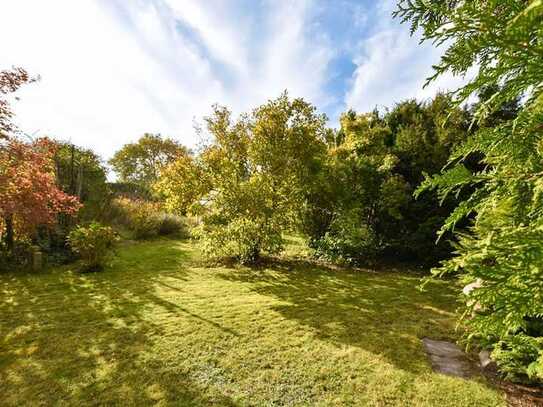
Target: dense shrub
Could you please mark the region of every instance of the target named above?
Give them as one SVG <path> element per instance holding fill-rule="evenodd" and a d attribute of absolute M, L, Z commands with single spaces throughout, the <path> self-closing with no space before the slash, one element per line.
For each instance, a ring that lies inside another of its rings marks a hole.
<path fill-rule="evenodd" d="M 281 251 L 283 247 L 283 241 L 280 228 L 274 228 L 271 224 L 263 225 L 246 218 L 239 218 L 222 225 L 214 225 L 211 223 L 204 224 L 195 229 L 195 236 L 201 238 L 201 245 L 203 253 L 206 257 L 213 260 L 217 260 L 225 258 L 231 258 L 236 260 L 243 264 L 248 264 L 256 262 L 259 258 L 262 251 L 271 254 L 275 254 Z"/>
<path fill-rule="evenodd" d="M 502 339 L 495 344 L 491 356 L 496 362 L 507 379 L 525 381 L 543 381 L 543 336 L 536 337 L 528 335 L 524 333 L 520 333 L 515 335 L 511 335 Z"/>
<path fill-rule="evenodd" d="M 309 243 L 315 250 L 317 256 L 333 262 L 344 263 L 352 265 L 359 265 L 374 259 L 378 251 L 378 243 L 376 237 L 371 228 L 367 225 L 358 223 L 360 217 L 355 210 L 336 219 L 331 223 L 328 231 L 319 239 Z"/>
<path fill-rule="evenodd" d="M 351 111 L 344 113 L 340 120 L 341 127 L 335 136 L 328 139 L 328 153 L 315 190 L 310 194 L 304 224 L 311 243 L 323 257 L 362 264 L 375 256 L 386 258 L 392 256 L 396 259 L 436 265 L 438 261 L 448 257 L 451 248 L 445 238 L 436 245 L 436 234 L 444 220 L 452 210 L 455 199 L 447 199 L 441 207 L 435 195 L 428 194 L 417 199 L 413 198 L 413 192 L 424 177 L 424 173 L 435 174 L 446 163 L 449 152 L 467 137 L 469 124 L 469 111 L 458 108 L 451 109 L 451 98 L 443 94 L 438 94 L 431 100 L 424 102 L 409 100 L 397 104 L 384 115 L 377 111 L 361 114 Z M 357 243 L 359 233 L 362 241 Z"/>
<path fill-rule="evenodd" d="M 0 244 L 0 271 L 9 271 L 15 269 L 27 267 L 30 263 L 33 249 L 29 240 L 25 239 L 15 241 L 13 246 L 10 250 L 5 244 Z"/>
<path fill-rule="evenodd" d="M 146 239 L 158 236 L 161 223 L 157 211 L 156 205 L 142 202 L 137 202 L 130 208 L 128 228 L 132 232 L 135 239 Z"/>
<path fill-rule="evenodd" d="M 83 268 L 87 271 L 96 271 L 101 269 L 104 265 L 104 263 L 118 237 L 111 227 L 105 226 L 95 222 L 87 226 L 77 226 L 68 236 L 68 242 L 73 251 L 77 253 L 81 258 L 83 262 Z"/>
<path fill-rule="evenodd" d="M 164 212 L 160 204 L 161 203 L 143 200 L 134 200 L 127 198 L 117 198 L 112 203 L 109 209 L 107 217 L 110 222 L 130 232 L 134 239 L 146 239 L 154 237 L 174 234 L 182 236 L 186 236 L 189 234 L 187 225 L 182 217 Z"/>
<path fill-rule="evenodd" d="M 188 236 L 188 228 L 186 223 L 184 219 L 177 215 L 165 213 L 162 213 L 157 216 L 159 224 L 158 229 L 158 234 L 162 236 L 171 235 L 184 236 Z"/>

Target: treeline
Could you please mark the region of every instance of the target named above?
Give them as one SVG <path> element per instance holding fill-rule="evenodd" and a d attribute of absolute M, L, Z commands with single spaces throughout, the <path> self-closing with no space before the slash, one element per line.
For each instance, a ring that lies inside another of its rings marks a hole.
<path fill-rule="evenodd" d="M 209 142 L 197 152 L 192 152 L 174 140 L 147 133 L 136 142 L 125 145 L 108 162 L 118 176 L 118 182 L 107 183 L 107 166 L 93 151 L 62 142 L 45 139 L 27 143 L 16 137 L 5 138 L 0 151 L 4 170 L 4 191 L 13 191 L 10 200 L 19 204 L 4 208 L 2 219 L 2 240 L 6 259 L 16 246 L 22 250 L 33 244 L 50 254 L 50 259 L 72 259 L 65 240 L 75 226 L 96 221 L 115 226 L 137 238 L 151 237 L 170 229 L 188 229 L 180 219 L 187 216 L 199 217 L 200 225 L 192 233 L 201 240 L 204 253 L 216 260 L 228 257 L 244 262 L 255 262 L 263 255 L 277 254 L 283 249 L 285 233 L 303 234 L 316 256 L 330 261 L 357 265 L 380 261 L 411 261 L 429 266 L 451 254 L 450 235 L 436 244 L 436 234 L 458 200 L 451 197 L 439 203 L 436 194 L 426 193 L 415 200 L 413 193 L 426 174 L 437 174 L 446 163 L 450 152 L 467 138 L 473 109 L 451 108 L 451 97 L 441 94 L 426 102 L 411 100 L 398 103 L 390 111 L 362 113 L 348 111 L 341 116 L 339 130 L 326 128 L 326 117 L 303 99 L 290 99 L 286 93 L 235 120 L 226 107 L 214 107 L 213 114 L 205 119 Z M 73 200 L 72 209 L 40 200 L 43 177 L 47 178 L 51 195 Z M 15 146 L 32 154 L 15 158 Z M 514 114 L 516 107 L 508 106 L 501 114 Z M 29 190 L 17 190 L 30 182 Z M 34 161 L 42 167 L 28 167 Z"/>

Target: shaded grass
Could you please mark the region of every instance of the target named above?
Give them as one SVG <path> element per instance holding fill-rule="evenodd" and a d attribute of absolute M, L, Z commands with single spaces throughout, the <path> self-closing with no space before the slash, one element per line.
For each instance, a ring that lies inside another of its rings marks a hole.
<path fill-rule="evenodd" d="M 491 406 L 503 404 L 501 395 L 479 378 L 470 381 L 442 376 L 431 371 L 420 342 L 420 337 L 453 338 L 455 291 L 448 281 L 430 284 L 425 292 L 418 291 L 419 277 L 407 273 L 371 272 L 332 270 L 291 259 L 275 262 L 258 268 L 206 268 L 201 265 L 195 245 L 186 241 L 163 239 L 149 242 L 123 245 L 111 266 L 101 273 L 80 275 L 69 268 L 56 269 L 40 274 L 0 274 L 0 404 L 85 405 L 121 404 L 126 405 L 339 405 Z"/>

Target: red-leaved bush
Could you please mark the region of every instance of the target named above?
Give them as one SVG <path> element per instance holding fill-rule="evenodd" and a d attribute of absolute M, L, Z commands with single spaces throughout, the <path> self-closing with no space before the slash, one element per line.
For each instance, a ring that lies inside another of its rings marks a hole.
<path fill-rule="evenodd" d="M 55 143 L 45 137 L 28 144 L 12 138 L 0 144 L 0 228 L 13 229 L 17 235 L 29 235 L 40 225 L 54 225 L 58 213 L 73 214 L 77 212 L 81 205 L 76 197 L 67 194 L 60 190 L 56 184 L 54 166 Z"/>

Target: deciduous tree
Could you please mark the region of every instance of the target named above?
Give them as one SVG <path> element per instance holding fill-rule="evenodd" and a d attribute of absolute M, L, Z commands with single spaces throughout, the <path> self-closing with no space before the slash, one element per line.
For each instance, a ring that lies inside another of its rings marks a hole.
<path fill-rule="evenodd" d="M 180 156 L 188 154 L 188 150 L 178 142 L 168 138 L 164 138 L 158 134 L 153 134 L 145 133 L 137 142 L 124 145 L 109 161 L 109 163 L 117 174 L 122 182 L 132 182 L 140 184 L 148 188 L 157 180 L 162 168 L 168 164 L 173 162 Z"/>
<path fill-rule="evenodd" d="M 50 226 L 56 222 L 56 216 L 60 213 L 73 214 L 81 207 L 76 197 L 64 193 L 56 184 L 54 158 L 56 144 L 47 139 L 40 139 L 31 143 L 25 143 L 12 138 L 0 146 L 0 219 L 2 219 L 4 232 L 4 241 L 10 249 L 13 245 L 14 235 L 31 237 L 38 226 L 45 225 Z"/>
<path fill-rule="evenodd" d="M 31 78 L 26 70 L 22 68 L 14 68 L 11 70 L 0 71 L 0 140 L 8 138 L 15 130 L 15 125 L 11 122 L 14 114 L 9 104 L 8 95 L 15 92 L 24 84 L 32 82 L 36 80 L 36 78 Z"/>

